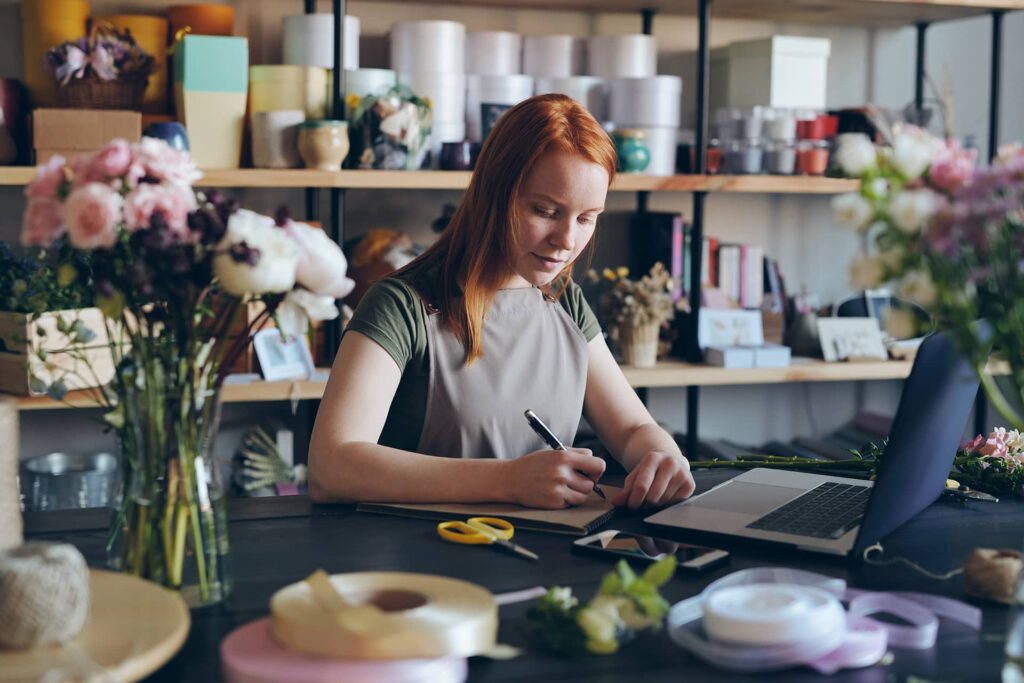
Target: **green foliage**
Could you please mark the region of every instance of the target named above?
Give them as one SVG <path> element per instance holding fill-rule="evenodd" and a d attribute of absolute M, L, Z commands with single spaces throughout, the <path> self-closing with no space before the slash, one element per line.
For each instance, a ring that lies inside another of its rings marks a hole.
<path fill-rule="evenodd" d="M 4 242 L 0 242 L 0 310 L 24 313 L 32 313 L 88 307 L 93 305 L 91 281 L 91 269 L 87 254 L 73 249 L 64 241 L 55 250 L 29 249 L 22 253 L 17 252 Z"/>
<path fill-rule="evenodd" d="M 553 587 L 529 609 L 528 618 L 532 631 L 552 650 L 561 654 L 578 656 L 586 653 L 607 654 L 615 652 L 621 644 L 631 639 L 637 631 L 648 628 L 659 628 L 670 606 L 657 590 L 670 580 L 677 566 L 674 556 L 670 555 L 648 567 L 639 577 L 625 560 L 620 560 L 614 571 L 603 577 L 597 595 L 587 604 L 581 606 L 569 588 Z"/>

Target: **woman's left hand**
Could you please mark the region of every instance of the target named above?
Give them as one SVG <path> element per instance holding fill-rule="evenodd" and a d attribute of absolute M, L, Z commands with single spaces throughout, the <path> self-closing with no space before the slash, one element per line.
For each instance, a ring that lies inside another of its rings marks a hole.
<path fill-rule="evenodd" d="M 649 451 L 641 461 L 627 476 L 623 490 L 611 500 L 615 506 L 627 505 L 634 510 L 643 504 L 656 505 L 665 505 L 683 500 L 691 495 L 695 489 L 695 483 L 689 469 L 689 464 L 685 457 L 661 451 Z"/>

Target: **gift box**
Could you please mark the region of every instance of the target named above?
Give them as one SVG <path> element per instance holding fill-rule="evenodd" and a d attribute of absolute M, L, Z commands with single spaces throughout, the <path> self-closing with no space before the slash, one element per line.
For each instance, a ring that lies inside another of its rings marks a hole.
<path fill-rule="evenodd" d="M 56 154 L 69 158 L 75 155 L 96 150 L 119 137 L 134 143 L 141 139 L 141 114 L 135 111 L 86 109 L 37 109 L 33 114 L 33 145 L 35 149 L 35 162 L 40 165 Z"/>
<path fill-rule="evenodd" d="M 192 158 L 200 168 L 219 169 L 239 167 L 247 101 L 249 64 L 247 39 L 240 37 L 186 35 L 174 45 L 175 104 L 179 120 L 186 126 Z"/>

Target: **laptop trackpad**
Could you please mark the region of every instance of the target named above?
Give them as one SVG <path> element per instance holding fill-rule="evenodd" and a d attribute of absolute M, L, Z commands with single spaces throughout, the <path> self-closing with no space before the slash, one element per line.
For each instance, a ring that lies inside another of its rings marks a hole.
<path fill-rule="evenodd" d="M 744 482 L 734 482 L 712 491 L 691 502 L 692 506 L 736 513 L 759 515 L 766 513 L 804 493 L 805 489 Z"/>

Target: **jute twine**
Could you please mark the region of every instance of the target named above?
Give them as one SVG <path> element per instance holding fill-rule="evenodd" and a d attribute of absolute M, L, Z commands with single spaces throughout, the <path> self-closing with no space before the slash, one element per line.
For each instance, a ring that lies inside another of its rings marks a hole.
<path fill-rule="evenodd" d="M 63 543 L 31 542 L 0 553 L 0 632 L 0 647 L 23 648 L 46 644 L 66 643 L 76 636 L 83 628 L 89 609 L 89 575 L 86 563 L 80 552 L 72 545 Z"/>
<path fill-rule="evenodd" d="M 19 416 L 16 400 L 8 398 L 0 398 L 0 551 L 20 545 L 23 540 L 23 532 L 18 481 L 19 451 Z"/>

